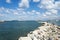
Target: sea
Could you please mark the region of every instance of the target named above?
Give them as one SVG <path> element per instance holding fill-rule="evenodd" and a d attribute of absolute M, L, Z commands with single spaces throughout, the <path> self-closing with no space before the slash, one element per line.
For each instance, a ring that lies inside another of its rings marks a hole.
<path fill-rule="evenodd" d="M 27 36 L 27 34 L 31 31 L 35 30 L 37 27 L 41 26 L 41 24 L 35 21 L 6 21 L 4 22 L 0 22 L 0 40 L 18 40 L 19 37 Z"/>
<path fill-rule="evenodd" d="M 36 21 L 6 21 L 4 22 L 0 22 L 0 40 L 18 40 L 19 37 L 27 36 L 27 34 L 31 31 L 35 30 L 37 28 L 42 25 L 42 24 Z M 58 25 L 60 23 L 59 21 Z"/>

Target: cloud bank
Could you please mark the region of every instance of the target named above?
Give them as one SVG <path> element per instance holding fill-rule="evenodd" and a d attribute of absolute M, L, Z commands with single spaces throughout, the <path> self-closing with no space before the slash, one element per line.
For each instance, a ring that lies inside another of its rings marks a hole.
<path fill-rule="evenodd" d="M 38 3 L 39 2 L 39 4 L 36 5 L 39 8 L 40 8 L 40 10 L 39 11 L 34 9 L 30 10 L 29 12 L 28 8 L 30 8 L 30 2 L 31 2 L 31 0 L 22 0 L 18 3 L 18 8 L 17 9 L 9 9 L 9 8 L 0 7 L 0 19 L 1 17 L 4 17 L 9 19 L 18 19 L 18 20 L 41 20 L 41 19 L 55 19 L 60 17 L 60 15 L 59 15 L 59 10 L 60 10 L 60 1 L 55 1 L 55 0 L 33 0 L 33 2 L 37 2 Z M 11 3 L 12 0 L 6 0 L 7 3 Z M 45 11 L 41 12 L 42 10 L 41 9 L 45 10 Z M 36 9 L 38 9 L 36 8 Z M 35 5 L 35 4 L 34 4 Z M 33 5 L 32 5 L 33 6 Z M 27 10 L 26 9 L 27 9 Z"/>

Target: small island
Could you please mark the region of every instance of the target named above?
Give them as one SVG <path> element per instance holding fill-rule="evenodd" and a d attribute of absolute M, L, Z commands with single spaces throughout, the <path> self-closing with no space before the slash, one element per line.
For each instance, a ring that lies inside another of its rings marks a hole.
<path fill-rule="evenodd" d="M 0 23 L 5 21 L 1 20 L 0 19 Z"/>

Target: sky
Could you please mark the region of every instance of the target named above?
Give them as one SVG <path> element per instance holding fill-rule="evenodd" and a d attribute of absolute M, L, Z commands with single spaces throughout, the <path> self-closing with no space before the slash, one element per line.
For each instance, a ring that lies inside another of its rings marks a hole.
<path fill-rule="evenodd" d="M 0 20 L 8 20 L 6 21 L 11 20 L 49 20 L 56 19 L 60 19 L 60 0 L 0 0 Z"/>

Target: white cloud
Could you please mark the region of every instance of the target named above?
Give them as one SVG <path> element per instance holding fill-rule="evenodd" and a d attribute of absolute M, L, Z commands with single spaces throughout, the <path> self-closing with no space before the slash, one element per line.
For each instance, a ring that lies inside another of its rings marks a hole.
<path fill-rule="evenodd" d="M 18 12 L 14 12 L 15 15 L 18 15 Z"/>
<path fill-rule="evenodd" d="M 44 13 L 43 16 L 44 18 L 48 18 L 46 17 L 51 18 L 53 19 L 57 17 L 58 11 L 60 8 L 60 1 L 57 1 L 57 2 L 54 0 L 41 0 L 40 5 L 39 3 L 38 7 L 44 9 L 48 9 L 44 12 L 42 13 Z"/>
<path fill-rule="evenodd" d="M 7 3 L 11 3 L 11 0 L 6 0 Z"/>
<path fill-rule="evenodd" d="M 31 10 L 31 11 L 26 12 L 30 15 L 34 15 L 38 16 L 39 15 L 40 17 L 41 13 L 35 10 Z"/>
<path fill-rule="evenodd" d="M 2 14 L 0 14 L 0 16 L 5 16 Z"/>
<path fill-rule="evenodd" d="M 33 0 L 33 2 L 39 2 L 41 0 Z"/>
<path fill-rule="evenodd" d="M 56 9 L 60 9 L 60 1 L 56 2 L 55 1 L 55 5 Z"/>
<path fill-rule="evenodd" d="M 48 11 L 51 12 L 53 14 L 58 14 L 58 10 L 54 9 L 52 9 Z"/>
<path fill-rule="evenodd" d="M 44 14 L 42 15 L 45 17 L 48 15 Z"/>
<path fill-rule="evenodd" d="M 54 8 L 54 2 L 53 4 L 54 0 L 41 0 L 41 4 L 38 6 L 41 8 L 50 9 Z"/>
<path fill-rule="evenodd" d="M 40 4 L 38 6 L 39 8 L 50 9 L 60 9 L 60 1 L 57 1 L 57 2 L 53 0 L 41 0 Z"/>
<path fill-rule="evenodd" d="M 36 12 L 37 15 L 41 15 L 41 13 L 40 12 Z"/>
<path fill-rule="evenodd" d="M 5 15 L 7 19 L 7 17 L 8 17 L 14 19 L 14 18 L 11 17 L 14 16 L 12 17 L 16 16 L 17 18 L 15 19 L 23 20 L 36 20 L 34 19 L 38 20 L 44 18 L 42 19 L 47 18 L 56 18 L 57 17 L 56 14 L 54 13 L 57 13 L 57 10 L 53 9 L 51 9 L 47 11 L 43 14 L 38 11 L 34 10 L 28 11 L 23 10 L 25 9 L 20 9 L 18 8 L 14 10 L 15 9 L 11 9 L 3 8 L 4 7 L 0 8 L 0 11 L 1 9 L 0 13 L 1 13 L 1 10 L 3 14 L 5 14 L 4 17 Z M 10 14 L 7 14 L 5 13 L 9 13 Z M 1 16 L 3 15 L 0 14 L 0 15 Z M 55 14 L 55 15 L 51 15 L 54 14 Z M 10 16 L 11 14 L 12 16 Z"/>
<path fill-rule="evenodd" d="M 48 12 L 44 13 L 47 15 L 51 15 L 53 13 Z"/>
<path fill-rule="evenodd" d="M 21 8 L 17 8 L 18 11 L 22 11 L 26 9 Z"/>
<path fill-rule="evenodd" d="M 0 12 L 2 12 L 2 10 L 6 9 L 4 7 L 0 7 Z"/>
<path fill-rule="evenodd" d="M 0 13 L 6 13 L 4 14 L 8 13 L 8 14 L 12 12 L 13 10 L 2 7 L 0 7 Z"/>
<path fill-rule="evenodd" d="M 33 13 L 37 11 L 33 10 L 32 10 Z"/>
<path fill-rule="evenodd" d="M 32 16 L 37 12 L 34 10 L 30 10 L 32 11 L 27 11 L 28 16 L 29 15 L 33 15 Z"/>
<path fill-rule="evenodd" d="M 28 14 L 24 11 L 22 12 L 24 16 L 25 15 Z"/>
<path fill-rule="evenodd" d="M 29 8 L 29 0 L 21 0 L 20 4 L 19 2 L 19 7 L 24 7 Z"/>
<path fill-rule="evenodd" d="M 6 13 L 10 13 L 12 12 L 8 9 L 4 9 Z"/>

